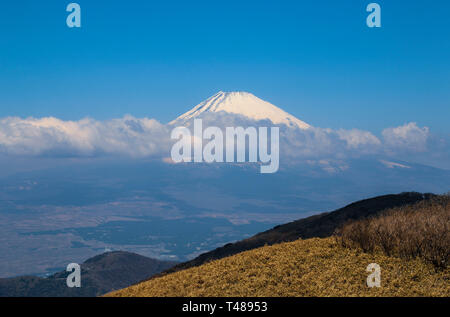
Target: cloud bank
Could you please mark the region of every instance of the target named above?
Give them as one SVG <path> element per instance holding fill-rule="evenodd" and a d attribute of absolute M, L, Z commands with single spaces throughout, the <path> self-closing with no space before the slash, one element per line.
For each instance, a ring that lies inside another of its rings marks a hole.
<path fill-rule="evenodd" d="M 399 149 L 408 151 L 419 152 L 425 152 L 427 149 L 427 142 L 430 136 L 429 128 L 425 127 L 421 128 L 417 126 L 417 124 L 412 122 L 399 127 L 385 129 L 382 133 L 386 145 L 388 149 L 394 152 Z"/>
<path fill-rule="evenodd" d="M 133 157 L 142 157 L 156 155 L 167 149 L 169 145 L 168 140 L 169 131 L 166 126 L 153 119 L 144 118 L 138 119 L 131 116 L 126 116 L 122 118 L 105 121 L 98 121 L 88 118 L 77 121 L 64 121 L 51 117 L 38 119 L 32 118 L 23 119 L 15 117 L 4 118 L 0 120 L 0 151 L 9 155 L 52 156 L 81 156 L 114 155 L 123 155 Z"/>
<path fill-rule="evenodd" d="M 118 155 L 134 158 L 150 157 L 167 158 L 174 141 L 170 139 L 170 132 L 175 127 L 163 124 L 154 119 L 144 118 L 137 118 L 128 115 L 118 119 L 100 121 L 88 118 L 77 121 L 64 121 L 53 117 L 41 118 L 28 118 L 8 117 L 0 119 L 0 153 L 7 156 L 85 157 L 108 156 Z M 328 158 L 342 159 L 367 155 L 386 155 L 400 158 L 417 156 L 423 158 L 428 155 L 450 162 L 448 139 L 432 135 L 428 127 L 419 127 L 416 123 L 412 122 L 396 127 L 385 128 L 378 137 L 369 131 L 354 129 L 347 130 L 343 129 L 337 130 L 313 127 L 307 130 L 280 128 L 280 154 L 282 160 L 302 160 Z M 250 126 L 256 124 L 237 116 L 220 116 L 216 114 L 214 118 L 204 118 L 205 125 L 226 126 Z M 255 125 L 269 125 L 269 122 L 262 121 Z"/>

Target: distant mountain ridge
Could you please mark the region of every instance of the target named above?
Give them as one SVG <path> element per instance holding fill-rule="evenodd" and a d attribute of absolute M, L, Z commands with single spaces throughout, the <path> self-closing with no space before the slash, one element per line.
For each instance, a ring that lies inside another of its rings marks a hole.
<path fill-rule="evenodd" d="M 90 297 L 102 295 L 111 291 L 123 288 L 148 278 L 155 274 L 165 270 L 176 264 L 176 262 L 162 261 L 142 256 L 134 253 L 121 251 L 114 251 L 101 254 L 86 260 L 81 266 L 81 288 L 69 288 L 66 284 L 66 278 L 69 273 L 64 271 L 56 273 L 50 277 L 44 278 L 33 276 L 22 276 L 11 278 L 0 279 L 0 297 Z"/>
<path fill-rule="evenodd" d="M 349 221 L 354 220 L 361 219 L 377 215 L 387 209 L 413 204 L 423 200 L 429 200 L 437 195 L 431 194 L 425 194 L 413 192 L 385 195 L 359 201 L 348 205 L 344 207 L 331 212 L 326 212 L 277 226 L 271 229 L 248 238 L 234 243 L 229 243 L 223 246 L 208 252 L 202 254 L 192 260 L 181 263 L 161 273 L 154 276 L 155 277 L 168 274 L 193 267 L 199 266 L 207 262 L 223 258 L 267 245 L 272 245 L 284 242 L 290 242 L 299 239 L 318 238 L 322 238 L 331 236 L 335 230 Z"/>

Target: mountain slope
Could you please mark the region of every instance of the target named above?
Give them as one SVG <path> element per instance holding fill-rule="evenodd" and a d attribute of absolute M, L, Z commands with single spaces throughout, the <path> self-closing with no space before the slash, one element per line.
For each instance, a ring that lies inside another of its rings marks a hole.
<path fill-rule="evenodd" d="M 182 271 L 153 279 L 107 295 L 120 297 L 131 296 L 198 296 L 202 297 L 215 296 L 230 296 L 234 297 L 245 296 L 253 297 L 266 296 L 270 297 L 281 296 L 450 296 L 450 290 L 448 286 L 449 270 L 435 271 L 432 265 L 419 260 L 405 260 L 378 254 L 366 254 L 354 249 L 343 248 L 332 238 L 314 238 L 259 248 Z M 366 280 L 369 274 L 366 270 L 369 263 L 378 263 L 381 267 L 381 287 L 370 288 L 366 286 Z"/>
<path fill-rule="evenodd" d="M 230 114 L 238 114 L 257 121 L 262 120 L 269 120 L 276 124 L 284 124 L 290 127 L 294 127 L 302 129 L 307 129 L 311 126 L 277 107 L 257 97 L 250 93 L 244 92 L 223 92 L 221 91 L 196 106 L 192 109 L 171 122 L 168 124 L 182 124 L 189 120 L 200 116 L 205 113 L 211 113 L 223 111 Z"/>
<path fill-rule="evenodd" d="M 225 257 L 266 245 L 272 245 L 278 243 L 296 240 L 300 238 L 305 239 L 315 237 L 327 237 L 332 235 L 336 229 L 351 220 L 361 219 L 376 215 L 384 210 L 396 207 L 412 204 L 425 199 L 429 199 L 435 195 L 430 194 L 412 193 L 403 193 L 395 195 L 386 195 L 360 201 L 356 202 L 337 210 L 316 215 L 278 226 L 249 238 L 235 243 L 229 243 L 224 246 L 203 254 L 191 260 L 177 265 L 162 273 L 161 275 L 170 273 L 201 265 L 207 262 Z"/>
<path fill-rule="evenodd" d="M 69 273 L 64 271 L 55 274 L 47 278 L 43 278 L 32 276 L 23 276 L 12 278 L 0 279 L 0 296 L 42 297 L 51 296 L 98 296 L 114 290 L 126 287 L 162 271 L 174 265 L 174 262 L 161 261 L 145 257 L 134 253 L 118 251 L 101 254 L 87 260 L 81 265 L 81 288 L 68 288 L 66 285 L 66 278 Z"/>

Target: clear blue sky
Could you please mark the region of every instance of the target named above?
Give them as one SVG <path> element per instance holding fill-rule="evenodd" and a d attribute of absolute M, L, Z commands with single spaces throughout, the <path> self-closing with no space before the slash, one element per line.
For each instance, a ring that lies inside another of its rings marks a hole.
<path fill-rule="evenodd" d="M 245 90 L 267 100 L 315 126 L 337 128 L 359 128 L 375 131 L 413 121 L 439 132 L 450 133 L 450 1 L 409 1 L 399 0 L 377 1 L 382 7 L 382 29 L 370 29 L 365 25 L 367 1 L 353 0 L 329 1 L 248 1 L 242 0 L 213 1 L 121 1 L 77 0 L 82 9 L 82 29 L 69 29 L 65 23 L 67 14 L 64 7 L 72 1 L 28 0 L 2 2 L 0 6 L 0 116 L 53 116 L 63 119 L 76 120 L 87 116 L 102 120 L 130 114 L 139 117 L 147 116 L 166 122 L 218 91 Z"/>

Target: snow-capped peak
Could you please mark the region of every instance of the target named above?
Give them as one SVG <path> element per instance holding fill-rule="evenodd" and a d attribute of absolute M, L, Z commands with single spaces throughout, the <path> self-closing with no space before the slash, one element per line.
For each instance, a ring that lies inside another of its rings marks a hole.
<path fill-rule="evenodd" d="M 302 129 L 307 129 L 311 126 L 277 107 L 247 92 L 223 92 L 221 91 L 199 104 L 192 109 L 171 122 L 169 124 L 176 124 L 184 122 L 196 117 L 203 113 L 210 112 L 216 112 L 223 111 L 229 113 L 242 115 L 253 120 L 269 120 L 275 124 L 284 124 L 290 127 L 296 127 Z"/>

